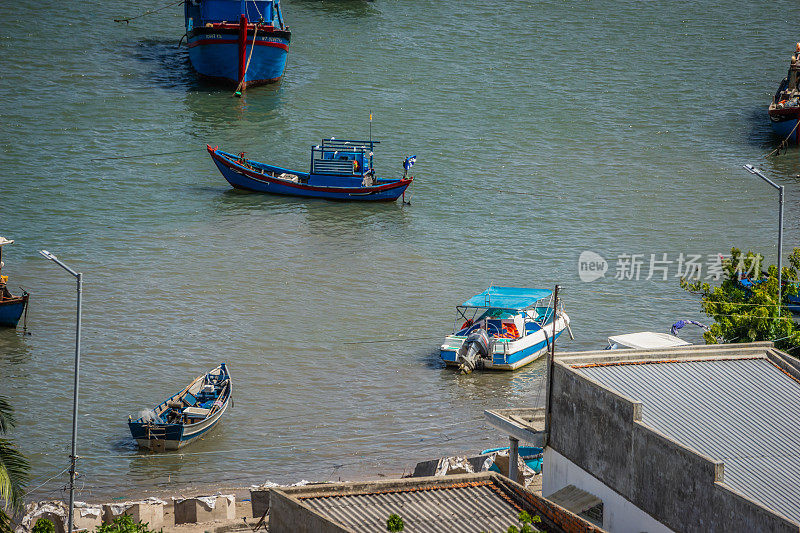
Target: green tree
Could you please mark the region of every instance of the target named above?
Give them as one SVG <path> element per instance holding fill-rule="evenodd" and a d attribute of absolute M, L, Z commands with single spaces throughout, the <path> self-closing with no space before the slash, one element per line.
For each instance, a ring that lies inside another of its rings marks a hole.
<path fill-rule="evenodd" d="M 112 524 L 102 524 L 95 529 L 96 533 L 155 533 L 151 530 L 149 530 L 147 523 L 135 522 L 130 515 L 123 514 L 113 519 Z"/>
<path fill-rule="evenodd" d="M 402 532 L 404 529 L 404 524 L 403 520 L 399 515 L 395 514 L 391 514 L 387 520 L 387 530 L 393 533 Z"/>
<path fill-rule="evenodd" d="M 52 521 L 44 518 L 39 518 L 32 529 L 32 533 L 55 533 L 55 527 Z"/>
<path fill-rule="evenodd" d="M 0 533 L 7 533 L 13 530 L 9 514 L 22 509 L 24 503 L 23 492 L 28 479 L 29 464 L 26 458 L 16 448 L 11 440 L 4 438 L 0 438 L 0 500 L 2 504 L 0 508 Z M 6 434 L 16 423 L 12 407 L 5 397 L 0 397 L 0 435 Z"/>
<path fill-rule="evenodd" d="M 782 268 L 783 286 L 779 313 L 778 298 L 778 267 L 772 264 L 763 270 L 763 256 L 750 251 L 744 254 L 738 248 L 732 248 L 730 257 L 722 261 L 723 276 L 720 286 L 711 286 L 708 282 L 680 280 L 681 287 L 702 297 L 702 310 L 715 321 L 703 336 L 707 343 L 728 342 L 774 341 L 777 348 L 791 352 L 800 346 L 800 327 L 792 320 L 792 316 L 786 307 L 790 296 L 798 295 L 798 281 L 800 277 L 800 248 L 795 248 L 789 258 L 789 265 Z"/>
<path fill-rule="evenodd" d="M 531 517 L 529 513 L 525 511 L 521 511 L 518 516 L 518 519 L 520 523 L 520 527 L 513 525 L 509 526 L 506 533 L 535 533 L 541 530 L 535 528 L 532 524 L 537 523 L 541 523 L 541 518 L 538 514 Z"/>

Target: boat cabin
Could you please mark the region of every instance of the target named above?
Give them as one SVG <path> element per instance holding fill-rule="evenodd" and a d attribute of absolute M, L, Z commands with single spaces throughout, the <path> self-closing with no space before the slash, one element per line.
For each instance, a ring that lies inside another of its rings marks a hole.
<path fill-rule="evenodd" d="M 552 292 L 548 290 L 507 288 L 503 287 L 492 287 L 456 307 L 458 314 L 454 328 L 454 337 L 465 337 L 477 329 L 484 329 L 489 336 L 501 342 L 514 340 L 530 335 L 553 321 Z M 457 325 L 463 320 L 460 327 Z"/>
<path fill-rule="evenodd" d="M 238 26 L 240 22 L 240 15 L 244 14 L 250 24 L 256 23 L 263 27 L 273 27 L 279 16 L 279 3 L 271 0 L 249 0 L 245 2 L 238 0 L 186 0 L 185 7 L 186 30 L 190 31 L 195 27 L 201 26 L 234 25 Z"/>
<path fill-rule="evenodd" d="M 362 178 L 373 173 L 372 157 L 374 145 L 380 142 L 376 141 L 338 140 L 331 138 L 312 148 L 310 174 L 319 174 Z"/>

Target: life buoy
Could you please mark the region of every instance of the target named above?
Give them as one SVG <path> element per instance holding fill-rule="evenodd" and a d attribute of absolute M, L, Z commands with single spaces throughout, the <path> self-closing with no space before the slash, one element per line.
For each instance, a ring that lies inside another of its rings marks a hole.
<path fill-rule="evenodd" d="M 461 330 L 470 326 L 474 323 L 472 319 L 467 319 L 462 325 Z"/>

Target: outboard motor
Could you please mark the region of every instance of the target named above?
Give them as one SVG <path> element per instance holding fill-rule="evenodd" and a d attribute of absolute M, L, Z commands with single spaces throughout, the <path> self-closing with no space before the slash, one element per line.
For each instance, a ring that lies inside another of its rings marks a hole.
<path fill-rule="evenodd" d="M 468 336 L 457 353 L 456 360 L 459 364 L 459 368 L 463 374 L 470 374 L 481 363 L 480 358 L 491 358 L 491 346 L 488 334 L 484 329 L 477 329 Z"/>

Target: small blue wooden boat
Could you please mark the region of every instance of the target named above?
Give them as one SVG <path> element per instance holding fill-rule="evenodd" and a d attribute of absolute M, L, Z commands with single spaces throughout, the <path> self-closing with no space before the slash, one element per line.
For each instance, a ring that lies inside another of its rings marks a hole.
<path fill-rule="evenodd" d="M 338 140 L 331 138 L 311 148 L 311 162 L 309 172 L 300 172 L 244 158 L 244 152 L 235 155 L 207 145 L 207 149 L 218 168 L 227 181 L 235 188 L 253 191 L 286 195 L 321 198 L 333 200 L 364 201 L 393 201 L 405 193 L 414 178 L 405 176 L 397 179 L 376 179 L 373 164 L 373 148 L 377 141 Z M 407 158 L 404 164 L 407 171 L 413 163 L 414 158 Z"/>
<path fill-rule="evenodd" d="M 200 76 L 238 86 L 242 91 L 247 87 L 277 81 L 283 76 L 288 52 L 291 33 L 284 24 L 279 0 L 186 0 L 185 5 L 185 17 L 186 33 L 190 62 Z"/>
<path fill-rule="evenodd" d="M 140 412 L 140 417 L 134 420 L 130 416 L 128 423 L 132 436 L 137 442 L 139 447 L 158 451 L 179 449 L 201 436 L 214 427 L 228 408 L 231 398 L 232 389 L 231 378 L 224 363 L 209 372 L 196 378 L 191 384 L 178 393 L 170 397 L 150 411 Z"/>
<path fill-rule="evenodd" d="M 447 366 L 457 366 L 466 375 L 475 369 L 498 370 L 513 370 L 532 362 L 547 351 L 553 336 L 553 323 L 555 319 L 555 339 L 564 329 L 569 328 L 569 318 L 560 304 L 558 310 L 553 308 L 553 291 L 543 289 L 491 286 L 455 308 L 458 314 L 452 335 L 446 337 L 440 349 L 440 356 Z"/>
<path fill-rule="evenodd" d="M 15 242 L 0 236 L 0 326 L 7 327 L 16 327 L 27 306 L 28 300 L 28 293 L 23 290 L 23 294 L 20 296 L 13 295 L 7 287 L 8 276 L 2 275 L 3 260 L 2 262 L 2 247 Z"/>

